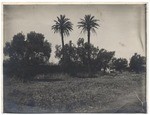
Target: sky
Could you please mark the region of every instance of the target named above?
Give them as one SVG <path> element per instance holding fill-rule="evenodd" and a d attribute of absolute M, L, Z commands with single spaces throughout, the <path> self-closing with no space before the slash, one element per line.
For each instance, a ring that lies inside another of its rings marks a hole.
<path fill-rule="evenodd" d="M 109 51 L 115 51 L 115 57 L 120 58 L 126 58 L 128 61 L 135 52 L 144 56 L 145 56 L 146 39 L 145 32 L 145 5 L 141 4 L 113 4 L 85 4 L 80 5 L 74 4 L 62 5 L 58 4 L 36 5 L 31 5 L 4 5 L 3 13 L 3 17 L 4 25 L 3 23 L 4 37 L 4 43 L 11 41 L 14 35 L 22 31 L 25 35 L 31 31 L 33 31 L 44 34 L 46 40 L 48 40 L 52 45 L 52 51 L 50 59 L 50 63 L 51 62 L 57 63 L 58 61 L 55 57 L 55 45 L 61 45 L 61 38 L 59 33 L 54 33 L 51 29 L 52 25 L 55 25 L 54 21 L 59 16 L 64 14 L 73 24 L 73 31 L 69 33 L 71 35 L 64 38 L 65 43 L 67 43 L 71 40 L 76 45 L 78 38 L 84 38 L 87 42 L 87 37 L 86 33 L 81 33 L 81 29 L 77 29 L 77 24 L 85 15 L 90 14 L 100 21 L 97 23 L 101 26 L 96 30 L 96 33 L 91 33 L 91 43 L 100 48 L 103 48 Z"/>

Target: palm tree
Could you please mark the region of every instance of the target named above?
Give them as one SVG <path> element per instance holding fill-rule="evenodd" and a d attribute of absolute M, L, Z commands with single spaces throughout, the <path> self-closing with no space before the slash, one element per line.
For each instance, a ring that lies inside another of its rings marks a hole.
<path fill-rule="evenodd" d="M 90 32 L 93 31 L 91 32 L 96 32 L 95 29 L 98 29 L 99 25 L 99 24 L 96 22 L 100 20 L 94 19 L 94 16 L 89 15 L 85 15 L 83 20 L 82 18 L 80 22 L 78 22 L 78 28 L 82 28 L 82 31 L 80 32 L 87 32 L 88 44 L 89 47 L 88 52 L 88 66 L 89 76 L 91 75 L 91 71 L 90 62 L 91 64 L 90 55 Z"/>
<path fill-rule="evenodd" d="M 96 22 L 100 20 L 94 19 L 94 16 L 89 15 L 85 15 L 84 19 L 81 19 L 80 23 L 79 21 L 78 24 L 78 28 L 82 28 L 82 31 L 80 32 L 87 32 L 88 44 L 90 44 L 90 32 L 93 31 L 91 32 L 96 32 L 95 29 L 98 29 L 99 24 Z"/>
<path fill-rule="evenodd" d="M 72 27 L 73 24 L 69 21 L 71 19 L 66 18 L 65 15 L 60 15 L 60 17 L 57 17 L 57 20 L 54 20 L 55 24 L 55 25 L 52 26 L 52 30 L 54 30 L 54 33 L 60 33 L 62 42 L 62 48 L 64 48 L 64 38 L 65 34 L 67 36 L 69 36 L 69 31 L 72 31 L 73 30 Z"/>

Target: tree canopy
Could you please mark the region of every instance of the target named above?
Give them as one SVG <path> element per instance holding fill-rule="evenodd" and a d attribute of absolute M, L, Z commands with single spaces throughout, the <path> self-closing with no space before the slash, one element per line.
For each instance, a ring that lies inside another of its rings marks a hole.
<path fill-rule="evenodd" d="M 4 48 L 4 54 L 9 57 L 9 60 L 15 63 L 16 62 L 18 62 L 26 64 L 43 64 L 47 63 L 50 57 L 51 49 L 51 44 L 46 40 L 44 40 L 45 38 L 43 34 L 34 32 L 29 32 L 31 33 L 28 33 L 26 39 L 24 34 L 23 36 L 23 33 L 19 33 L 15 35 L 14 36 L 12 41 L 11 42 L 7 42 Z"/>
<path fill-rule="evenodd" d="M 54 30 L 54 33 L 60 33 L 62 42 L 62 47 L 64 47 L 64 38 L 65 34 L 67 37 L 69 34 L 69 32 L 73 30 L 73 26 L 72 28 L 73 25 L 68 17 L 67 19 L 65 15 L 59 15 L 61 16 L 56 18 L 58 19 L 53 21 L 56 23 L 52 26 L 52 30 Z"/>
<path fill-rule="evenodd" d="M 115 71 L 116 70 L 120 72 L 121 72 L 127 68 L 128 64 L 128 63 L 127 59 L 123 58 L 117 58 L 119 59 L 114 58 L 112 61 Z"/>
<path fill-rule="evenodd" d="M 131 57 L 129 65 L 131 70 L 131 71 L 135 71 L 137 73 L 141 72 L 144 68 L 146 65 L 146 58 L 145 57 L 140 55 L 136 53 Z"/>
<path fill-rule="evenodd" d="M 85 15 L 83 19 L 79 19 L 82 21 L 78 22 L 78 28 L 82 28 L 81 32 L 87 32 L 88 42 L 89 45 L 90 43 L 90 31 L 95 32 L 96 32 L 95 29 L 98 29 L 99 25 L 97 22 L 100 21 L 94 18 L 96 17 L 89 15 Z"/>

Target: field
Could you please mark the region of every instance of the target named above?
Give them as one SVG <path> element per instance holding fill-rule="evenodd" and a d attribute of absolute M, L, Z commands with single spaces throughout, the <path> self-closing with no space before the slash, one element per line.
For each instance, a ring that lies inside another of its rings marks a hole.
<path fill-rule="evenodd" d="M 55 74 L 41 75 L 37 75 L 35 80 L 27 83 L 23 83 L 15 79 L 5 79 L 4 84 L 4 112 L 10 112 L 8 113 L 14 112 L 14 113 L 18 112 L 29 113 L 48 113 L 46 112 L 55 113 L 66 113 L 70 112 L 83 113 L 87 112 L 92 113 L 146 113 L 146 92 L 145 81 L 146 81 L 145 77 L 145 73 L 138 74 L 126 72 L 121 73 L 123 74 L 117 73 L 119 74 L 114 74 L 102 75 L 99 73 L 95 74 L 95 76 L 91 78 L 86 78 L 82 77 L 72 77 L 67 74 Z M 8 76 L 3 76 L 6 77 Z M 142 105 L 143 102 L 143 107 Z"/>

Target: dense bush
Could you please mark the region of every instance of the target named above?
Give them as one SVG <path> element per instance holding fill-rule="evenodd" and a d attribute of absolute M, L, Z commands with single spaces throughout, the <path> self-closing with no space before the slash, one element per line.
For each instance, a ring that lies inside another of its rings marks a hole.
<path fill-rule="evenodd" d="M 136 53 L 131 57 L 130 63 L 129 64 L 131 72 L 132 71 L 136 71 L 134 72 L 138 73 L 142 71 L 145 71 L 146 69 L 145 70 L 146 64 L 146 58 L 145 57 L 140 55 Z"/>
<path fill-rule="evenodd" d="M 114 69 L 117 71 L 122 72 L 122 71 L 127 69 L 128 63 L 127 59 L 123 58 L 117 58 L 119 59 L 114 58 L 112 61 Z"/>
<path fill-rule="evenodd" d="M 4 48 L 4 53 L 8 58 L 8 59 L 4 61 L 4 69 L 5 69 L 9 70 L 12 74 L 16 74 L 15 75 L 20 77 L 21 78 L 25 78 L 26 80 L 26 77 L 33 76 L 34 73 L 34 66 L 38 67 L 36 66 L 38 65 L 47 64 L 49 60 L 51 51 L 51 44 L 45 40 L 44 40 L 45 38 L 43 34 L 38 33 L 34 32 L 31 32 L 27 34 L 27 38 L 25 38 L 25 37 L 22 33 L 18 33 L 16 36 L 15 34 L 11 42 L 7 42 Z M 29 68 L 33 68 L 33 69 L 30 70 Z M 26 75 L 29 74 L 31 75 Z M 8 67 L 5 67 L 6 66 Z"/>
<path fill-rule="evenodd" d="M 90 63 L 90 68 L 92 72 L 101 71 L 103 68 L 104 72 L 105 72 L 108 67 L 109 69 L 109 63 L 110 61 L 113 57 L 115 53 L 116 52 L 110 52 L 104 49 L 99 50 L 99 48 L 94 46 L 95 45 L 90 44 L 90 47 L 89 45 L 86 41 L 85 43 L 83 38 L 79 38 L 77 42 L 77 48 L 70 40 L 69 44 L 65 44 L 64 48 L 62 50 L 61 46 L 56 45 L 56 51 L 55 53 L 57 58 L 60 59 L 59 64 L 64 70 L 64 71 L 73 73 L 82 72 L 89 72 L 88 63 Z M 88 55 L 90 52 L 90 61 Z"/>
<path fill-rule="evenodd" d="M 32 32 L 31 32 L 27 34 L 27 38 L 25 38 L 25 36 L 21 33 L 16 34 L 18 35 L 14 35 L 13 40 L 9 43 L 8 41 L 6 44 L 4 48 L 4 54 L 9 57 L 9 60 L 15 63 L 17 62 L 20 63 L 24 63 L 32 65 L 39 64 L 43 64 L 47 63 L 50 57 L 51 49 L 51 44 L 46 40 L 44 40 L 45 38 L 43 34 Z"/>
<path fill-rule="evenodd" d="M 98 52 L 97 59 L 97 64 L 101 71 L 102 70 L 103 70 L 105 74 L 106 70 L 107 69 L 109 68 L 109 64 L 111 60 L 115 54 L 114 50 L 113 52 L 105 50 L 106 49 L 102 49 Z"/>
<path fill-rule="evenodd" d="M 81 67 L 85 68 L 85 71 L 89 71 L 88 64 L 90 64 L 90 68 L 92 72 L 96 70 L 97 69 L 95 65 L 96 65 L 96 63 L 97 55 L 99 51 L 98 47 L 93 46 L 95 45 L 90 44 L 90 46 L 86 41 L 85 43 L 83 38 L 79 38 L 77 42 L 77 49 L 78 63 Z M 89 54 L 89 58 L 88 56 Z"/>
<path fill-rule="evenodd" d="M 116 58 L 114 57 L 115 53 L 114 51 L 108 51 L 104 49 L 100 49 L 91 44 L 89 45 L 86 41 L 85 43 L 83 38 L 79 38 L 77 42 L 77 46 L 70 41 L 67 45 L 66 43 L 63 50 L 61 47 L 61 46 L 56 45 L 56 56 L 59 60 L 60 58 L 59 65 L 63 68 L 64 72 L 74 73 L 81 72 L 89 72 L 88 63 L 90 63 L 90 68 L 92 72 L 102 71 L 106 74 L 106 70 L 112 71 L 116 70 L 115 71 L 123 72 L 121 71 L 129 70 L 128 68 L 130 68 L 130 70 L 135 71 L 138 73 L 138 72 L 143 71 L 145 70 L 145 66 L 146 62 L 145 57 L 136 54 L 131 58 L 129 66 L 128 67 L 128 63 L 127 59 L 123 58 Z M 90 58 L 89 59 L 88 54 L 90 54 Z"/>
<path fill-rule="evenodd" d="M 33 32 L 29 32 L 31 33 L 28 33 L 26 38 L 21 32 L 14 36 L 12 42 L 7 42 L 4 48 L 4 54 L 9 58 L 6 60 L 4 60 L 4 74 L 10 74 L 20 78 L 27 79 L 27 80 L 32 79 L 35 75 L 40 74 L 42 74 L 64 72 L 74 75 L 78 73 L 84 72 L 85 73 L 89 72 L 89 70 L 93 73 L 99 71 L 103 71 L 105 74 L 106 70 L 109 70 L 114 69 L 121 72 L 126 69 L 128 68 L 128 61 L 124 58 L 114 58 L 115 52 L 113 51 L 108 51 L 104 49 L 100 49 L 92 44 L 88 44 L 86 41 L 85 43 L 83 38 L 79 38 L 77 42 L 77 46 L 70 41 L 67 45 L 66 43 L 63 48 L 59 45 L 56 45 L 55 57 L 59 59 L 59 63 L 57 64 L 50 64 L 48 65 L 51 52 L 51 44 L 46 40 L 45 39 L 44 35 L 39 33 Z M 146 58 L 135 53 L 131 58 L 129 66 L 130 70 L 138 73 L 145 70 L 146 62 Z M 89 67 L 90 64 L 90 69 Z"/>
<path fill-rule="evenodd" d="M 69 44 L 65 44 L 63 48 L 61 46 L 57 45 L 56 44 L 56 48 L 55 55 L 56 53 L 55 57 L 60 59 L 59 64 L 64 72 L 74 73 L 75 70 L 73 69 L 75 69 L 77 65 L 77 60 L 78 62 L 77 57 L 77 52 L 76 48 L 74 44 L 73 45 L 71 41 L 70 40 Z"/>

